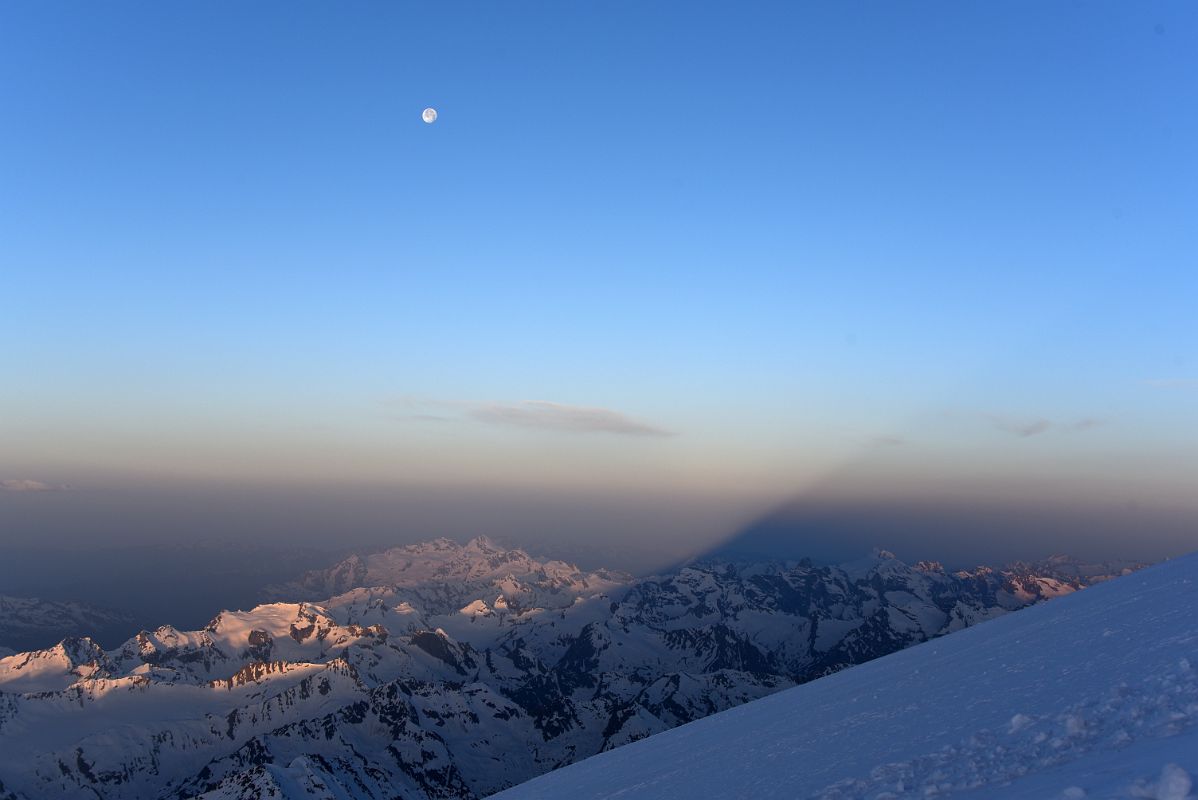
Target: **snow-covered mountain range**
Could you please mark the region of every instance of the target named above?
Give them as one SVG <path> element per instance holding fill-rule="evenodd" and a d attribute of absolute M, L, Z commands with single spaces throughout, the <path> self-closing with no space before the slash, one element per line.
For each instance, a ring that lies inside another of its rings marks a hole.
<path fill-rule="evenodd" d="M 905 564 L 884 552 L 844 565 L 696 563 L 657 577 L 639 579 L 531 557 L 480 538 L 464 545 L 442 540 L 349 560 L 269 591 L 289 600 L 221 614 L 198 632 L 159 627 L 106 652 L 86 637 L 0 659 L 0 798 L 180 798 L 185 797 L 478 798 L 604 751 L 1122 573 L 1130 567 L 1080 564 L 1067 560 L 949 573 L 935 563 Z"/>
<path fill-rule="evenodd" d="M 56 601 L 0 595 L 0 647 L 22 650 L 38 647 L 72 636 L 85 636 L 108 639 L 116 632 L 122 637 L 127 636 L 135 620 L 131 614 L 75 601 Z"/>
<path fill-rule="evenodd" d="M 1057 601 L 933 642 L 929 642 L 559 770 L 497 795 L 493 800 L 690 800 L 697 797 L 765 800 L 946 797 L 1078 799 L 1089 798 L 1193 799 L 1198 777 L 1198 554 L 1192 554 Z"/>
<path fill-rule="evenodd" d="M 519 549 L 504 549 L 485 537 L 478 537 L 463 545 L 447 539 L 399 547 L 364 557 L 353 555 L 330 568 L 308 572 L 294 581 L 266 588 L 266 599 L 279 601 L 316 600 L 333 597 L 359 587 L 387 587 L 403 590 L 408 599 L 428 614 L 454 614 L 472 601 L 481 603 L 472 613 L 483 613 L 484 608 L 516 616 L 526 610 L 566 608 L 579 601 L 630 583 L 633 579 L 626 574 L 604 570 L 584 572 L 575 565 L 556 560 L 538 561 Z"/>

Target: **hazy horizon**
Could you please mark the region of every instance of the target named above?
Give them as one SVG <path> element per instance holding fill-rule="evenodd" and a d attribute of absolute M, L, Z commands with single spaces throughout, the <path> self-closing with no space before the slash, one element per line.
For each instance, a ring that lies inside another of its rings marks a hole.
<path fill-rule="evenodd" d="M 1116 4 L 1087 12 L 1056 4 L 850 8 L 770 2 L 759 6 L 519 3 L 497 7 L 450 2 L 426 6 L 10 4 L 0 17 L 0 287 L 0 541 L 13 565 L 0 592 L 54 586 L 119 597 L 164 548 L 239 545 L 282 556 L 226 580 L 230 598 L 247 596 L 254 579 L 335 554 L 433 538 L 484 535 L 543 554 L 640 572 L 729 547 L 834 561 L 875 547 L 958 565 L 1068 554 L 1152 560 L 1198 548 L 1198 92 L 1198 6 L 1173 3 Z M 56 580 L 52 552 L 78 565 Z"/>
<path fill-rule="evenodd" d="M 54 600 L 77 600 L 134 613 L 137 628 L 166 624 L 198 629 L 220 610 L 249 608 L 265 600 L 263 588 L 311 570 L 327 568 L 351 553 L 366 554 L 443 537 L 461 542 L 486 535 L 502 546 L 523 548 L 535 557 L 564 559 L 588 569 L 608 568 L 640 575 L 659 574 L 695 558 L 813 560 L 824 565 L 855 560 L 877 547 L 889 550 L 908 563 L 934 559 L 953 569 L 1041 560 L 1058 553 L 1086 560 L 1153 562 L 1193 550 L 1193 519 L 1185 510 L 1144 508 L 1114 502 L 1068 507 L 1058 504 L 1024 504 L 1006 509 L 985 498 L 923 499 L 800 496 L 758 507 L 712 499 L 686 507 L 654 497 L 545 496 L 534 491 L 396 490 L 390 487 L 335 489 L 193 487 L 140 496 L 130 491 L 72 491 L 72 497 L 29 496 L 0 506 L 0 527 L 29 535 L 8 538 L 0 568 L 0 593 Z M 64 539 L 63 529 L 79 534 Z"/>

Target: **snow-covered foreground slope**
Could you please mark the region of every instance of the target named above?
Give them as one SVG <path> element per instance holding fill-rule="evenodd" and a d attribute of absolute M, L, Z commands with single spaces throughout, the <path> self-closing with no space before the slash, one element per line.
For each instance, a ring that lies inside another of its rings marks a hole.
<path fill-rule="evenodd" d="M 585 760 L 496 795 L 494 800 L 755 798 L 890 798 L 956 795 L 972 798 L 1157 798 L 1175 800 L 1194 796 L 1198 774 L 1198 553 L 903 651 Z"/>

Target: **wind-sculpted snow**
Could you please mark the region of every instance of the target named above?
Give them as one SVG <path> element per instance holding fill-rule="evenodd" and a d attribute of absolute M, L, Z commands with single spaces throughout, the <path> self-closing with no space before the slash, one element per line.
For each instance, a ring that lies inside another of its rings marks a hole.
<path fill-rule="evenodd" d="M 1198 761 L 1198 553 L 1052 603 L 904 651 L 593 758 L 502 793 L 493 800 L 610 800 L 680 800 L 698 797 L 781 799 L 916 798 L 955 796 L 974 798 L 1151 798 L 1177 800 L 1191 798 Z"/>
<path fill-rule="evenodd" d="M 464 546 L 441 540 L 346 562 L 277 591 L 296 600 L 219 614 L 202 631 L 146 630 L 112 651 L 84 638 L 0 659 L 0 798 L 181 798 L 188 797 L 480 798 L 550 770 L 1076 588 L 1103 575 L 1030 567 L 948 574 L 936 564 L 905 565 L 884 552 L 845 566 L 695 564 L 668 575 L 639 580 L 532 558 L 479 539 Z M 332 598 L 304 597 L 328 588 Z"/>

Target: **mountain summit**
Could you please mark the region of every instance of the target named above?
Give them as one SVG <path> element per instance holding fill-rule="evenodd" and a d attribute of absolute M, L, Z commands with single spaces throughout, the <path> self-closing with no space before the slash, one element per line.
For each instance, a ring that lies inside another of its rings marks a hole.
<path fill-rule="evenodd" d="M 591 597 L 632 582 L 630 575 L 604 570 L 586 572 L 572 564 L 556 560 L 538 561 L 520 549 L 505 549 L 482 535 L 463 544 L 443 538 L 429 542 L 398 547 L 363 557 L 355 554 L 328 569 L 311 571 L 288 583 L 267 587 L 267 598 L 279 600 L 322 600 L 359 588 L 382 588 L 409 592 L 420 600 L 423 610 L 448 614 L 476 601 L 492 605 L 499 597 L 508 609 L 566 608 L 581 598 Z"/>

